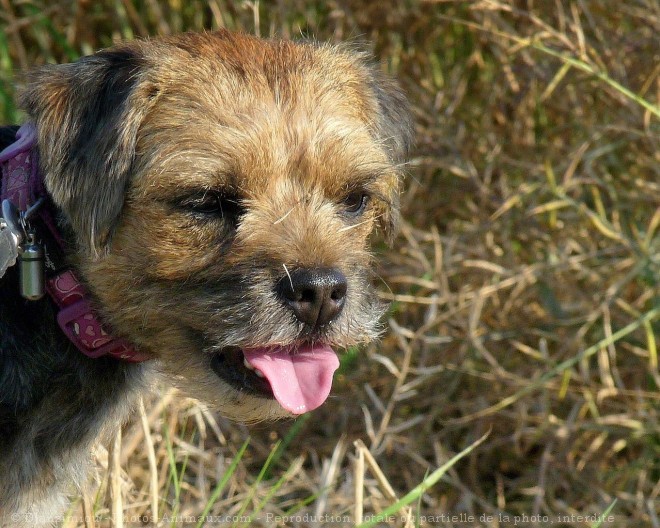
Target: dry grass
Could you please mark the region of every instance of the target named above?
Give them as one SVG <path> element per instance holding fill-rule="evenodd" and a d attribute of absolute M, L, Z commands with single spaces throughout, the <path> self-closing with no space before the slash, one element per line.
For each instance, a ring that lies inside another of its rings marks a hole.
<path fill-rule="evenodd" d="M 403 204 L 405 221 L 394 250 L 381 248 L 382 297 L 391 300 L 390 330 L 379 345 L 346 354 L 329 403 L 299 421 L 248 428 L 228 422 L 192 402 L 165 392 L 146 404 L 146 413 L 127 426 L 111 454 L 99 447 L 97 486 L 76 503 L 65 526 L 83 526 L 82 510 L 96 514 L 96 526 L 108 526 L 114 510 L 123 510 L 123 526 L 153 525 L 156 509 L 160 526 L 197 526 L 200 514 L 220 515 L 206 525 L 232 525 L 232 516 L 257 526 L 349 526 L 357 516 L 383 511 L 453 456 L 490 430 L 489 438 L 451 466 L 437 485 L 413 495 L 411 506 L 386 519 L 382 526 L 512 526 L 519 515 L 518 526 L 597 526 L 587 515 L 611 514 L 615 521 L 603 525 L 660 527 L 660 377 L 657 342 L 660 321 L 660 8 L 656 0 L 484 1 L 418 0 L 396 1 L 266 2 L 120 0 L 66 2 L 0 0 L 0 111 L 7 121 L 17 121 L 10 84 L 15 70 L 46 61 L 66 61 L 118 39 L 223 25 L 268 35 L 309 35 L 332 40 L 369 40 L 383 66 L 400 78 L 414 106 L 418 139 Z"/>

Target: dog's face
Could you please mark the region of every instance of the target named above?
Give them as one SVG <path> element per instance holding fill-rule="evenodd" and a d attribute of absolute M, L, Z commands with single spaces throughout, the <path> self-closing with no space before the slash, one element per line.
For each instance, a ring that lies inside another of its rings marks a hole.
<path fill-rule="evenodd" d="M 390 235 L 396 224 L 400 172 L 411 134 L 405 101 L 394 85 L 374 70 L 359 53 L 334 47 L 273 41 L 222 32 L 135 43 L 108 50 L 74 64 L 44 68 L 32 76 L 21 102 L 37 124 L 42 168 L 49 191 L 75 233 L 79 247 L 75 262 L 99 303 L 100 311 L 115 330 L 158 358 L 163 370 L 188 393 L 214 405 L 227 417 L 248 421 L 300 413 L 318 406 L 326 398 L 337 359 L 330 347 L 346 347 L 374 338 L 381 309 L 370 287 L 368 237 L 378 224 Z"/>

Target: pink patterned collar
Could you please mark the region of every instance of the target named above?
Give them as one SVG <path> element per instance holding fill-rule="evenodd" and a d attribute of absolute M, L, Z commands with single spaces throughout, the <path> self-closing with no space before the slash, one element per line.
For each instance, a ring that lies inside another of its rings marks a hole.
<path fill-rule="evenodd" d="M 69 267 L 63 267 L 54 262 L 59 259 L 48 257 L 63 253 L 64 243 L 53 216 L 51 203 L 38 170 L 38 155 L 36 147 L 36 128 L 31 124 L 25 124 L 17 131 L 16 142 L 0 152 L 1 179 L 0 198 L 10 200 L 19 210 L 24 211 L 41 198 L 45 198 L 46 204 L 37 209 L 35 221 L 43 225 L 42 233 L 50 242 L 43 241 L 46 252 L 46 290 L 51 298 L 58 307 L 57 322 L 69 340 L 85 355 L 92 358 L 107 356 L 129 362 L 141 362 L 151 358 L 124 339 L 113 337 L 109 333 L 92 306 L 89 293 L 77 277 L 75 271 Z"/>

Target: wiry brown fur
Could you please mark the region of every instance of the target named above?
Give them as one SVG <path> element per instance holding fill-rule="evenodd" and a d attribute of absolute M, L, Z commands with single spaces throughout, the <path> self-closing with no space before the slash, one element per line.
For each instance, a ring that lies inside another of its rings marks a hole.
<path fill-rule="evenodd" d="M 380 307 L 369 286 L 367 238 L 377 224 L 389 235 L 396 228 L 399 183 L 411 133 L 405 101 L 394 84 L 377 71 L 363 54 L 342 47 L 256 38 L 223 31 L 124 44 L 69 65 L 45 67 L 32 75 L 20 101 L 38 127 L 41 164 L 49 191 L 73 234 L 78 250 L 70 256 L 93 294 L 100 312 L 113 329 L 153 355 L 159 368 L 189 394 L 210 403 L 228 417 L 245 421 L 283 417 L 285 413 L 276 402 L 238 391 L 221 380 L 209 367 L 210 358 L 228 346 L 257 347 L 315 341 L 343 348 L 375 337 Z M 305 328 L 277 298 L 273 285 L 297 268 L 329 268 L 341 270 L 349 283 L 345 306 L 336 320 L 322 330 Z M 186 199 L 214 192 L 240 204 L 240 216 L 199 217 L 185 208 Z M 366 211 L 355 219 L 345 213 L 345 198 L 356 192 L 371 196 Z M 18 499 L 13 504 L 29 509 L 29 501 Z"/>

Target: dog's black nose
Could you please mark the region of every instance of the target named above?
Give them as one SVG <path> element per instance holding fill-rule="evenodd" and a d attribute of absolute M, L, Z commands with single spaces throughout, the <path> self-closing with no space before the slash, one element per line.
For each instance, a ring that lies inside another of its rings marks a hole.
<path fill-rule="evenodd" d="M 325 326 L 338 316 L 344 305 L 347 288 L 347 280 L 343 273 L 336 269 L 328 268 L 299 268 L 289 273 L 278 282 L 277 293 L 284 303 L 291 308 L 298 320 L 313 327 Z"/>

